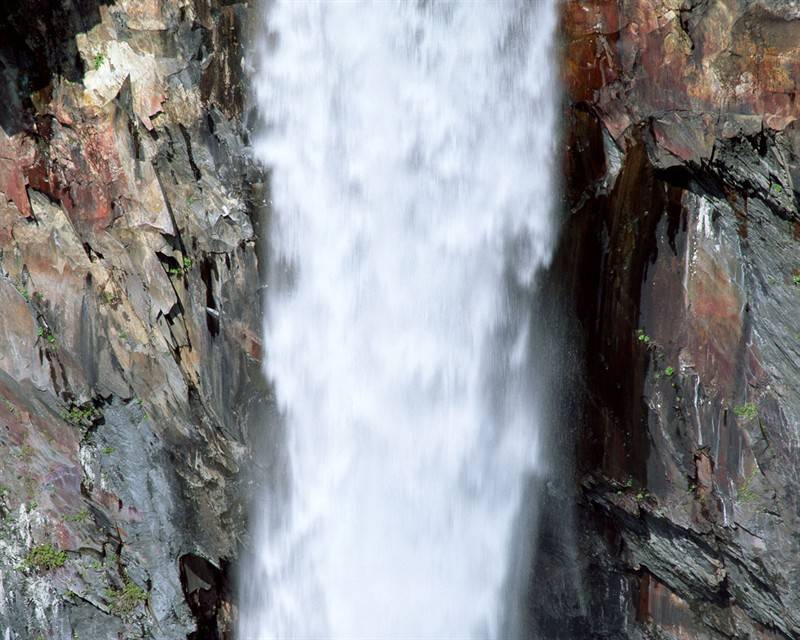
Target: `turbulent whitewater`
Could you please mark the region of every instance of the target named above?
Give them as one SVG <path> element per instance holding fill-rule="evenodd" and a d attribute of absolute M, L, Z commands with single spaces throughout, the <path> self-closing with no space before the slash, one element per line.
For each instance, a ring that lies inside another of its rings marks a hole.
<path fill-rule="evenodd" d="M 265 125 L 256 154 L 271 171 L 270 270 L 265 328 L 266 372 L 274 384 L 286 431 L 287 489 L 267 491 L 255 521 L 256 555 L 242 575 L 241 639 L 390 639 L 499 638 L 510 593 L 509 567 L 515 566 L 512 541 L 526 479 L 545 463 L 538 447 L 540 428 L 536 404 L 536 354 L 530 350 L 531 301 L 537 270 L 549 260 L 555 234 L 552 212 L 556 98 L 553 41 L 556 20 L 554 2 L 300 2 L 291 0 L 270 5 L 254 84 Z"/>

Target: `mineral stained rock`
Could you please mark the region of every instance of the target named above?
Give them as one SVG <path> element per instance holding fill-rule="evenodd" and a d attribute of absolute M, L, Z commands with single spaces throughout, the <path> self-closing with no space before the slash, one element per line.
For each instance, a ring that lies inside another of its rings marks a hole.
<path fill-rule="evenodd" d="M 561 250 L 552 270 L 567 280 L 581 348 L 579 418 L 571 417 L 578 488 L 573 537 L 563 535 L 561 503 L 573 496 L 553 487 L 547 493 L 537 558 L 546 579 L 531 592 L 550 603 L 533 616 L 542 638 L 800 638 L 800 474 L 800 220 L 795 183 L 800 176 L 797 87 L 800 76 L 800 9 L 795 2 L 772 0 L 569 0 L 563 4 L 565 104 L 565 221 Z"/>
<path fill-rule="evenodd" d="M 255 8 L 232 0 L 32 0 L 14 3 L 0 18 L 0 495 L 0 631 L 8 638 L 231 638 L 235 607 L 228 569 L 246 535 L 246 469 L 252 466 L 250 426 L 266 393 L 261 380 L 255 212 L 264 198 L 264 178 L 249 160 L 246 120 L 246 41 Z M 563 11 L 565 221 L 560 247 L 544 289 L 575 323 L 549 329 L 580 354 L 570 375 L 574 392 L 561 435 L 550 444 L 565 456 L 552 480 L 530 491 L 542 498 L 527 624 L 538 638 L 800 638 L 800 432 L 800 229 L 795 182 L 800 180 L 800 141 L 796 84 L 800 75 L 800 8 L 791 0 L 564 0 Z"/>
<path fill-rule="evenodd" d="M 254 222 L 263 180 L 249 159 L 244 109 L 243 44 L 252 15 L 246 3 L 205 0 L 119 0 L 115 2 L 34 0 L 16 3 L 0 17 L 0 456 L 0 633 L 6 639 L 64 639 L 229 637 L 232 612 L 227 560 L 234 556 L 247 523 L 240 492 L 251 408 L 259 392 L 260 329 Z M 202 616 L 192 607 L 203 601 Z"/>

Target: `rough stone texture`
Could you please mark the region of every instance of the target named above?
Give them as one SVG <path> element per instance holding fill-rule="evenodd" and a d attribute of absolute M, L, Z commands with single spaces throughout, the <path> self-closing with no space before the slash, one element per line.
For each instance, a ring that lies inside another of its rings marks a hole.
<path fill-rule="evenodd" d="M 553 272 L 569 287 L 583 347 L 580 412 L 572 413 L 577 483 L 574 552 L 563 534 L 563 513 L 569 511 L 571 492 L 552 489 L 545 493 L 538 562 L 543 584 L 532 590 L 539 632 L 547 638 L 800 638 L 800 450 L 800 226 L 796 186 L 800 169 L 797 92 L 800 67 L 800 4 L 777 0 L 569 0 L 563 4 L 565 107 L 566 224 Z"/>
<path fill-rule="evenodd" d="M 243 42 L 250 17 L 246 3 L 217 0 L 31 1 L 5 8 L 0 20 L 0 458 L 0 635 L 9 640 L 44 638 L 228 638 L 232 610 L 226 571 L 244 533 L 245 517 L 239 486 L 246 459 L 247 426 L 260 384 L 258 274 L 252 218 L 261 178 L 248 159 L 243 117 Z M 67 553 L 63 565 L 47 568 L 26 561 L 30 551 L 44 544 Z"/>
<path fill-rule="evenodd" d="M 227 570 L 245 533 L 242 485 L 248 426 L 261 396 L 257 260 L 252 216 L 263 180 L 247 161 L 243 87 L 245 26 L 253 21 L 246 3 L 227 0 L 30 0 L 5 8 L 0 20 L 0 493 L 0 631 L 9 639 L 229 637 L 234 611 Z M 800 6 L 795 0 L 564 0 L 565 206 L 570 215 L 542 299 L 577 318 L 566 334 L 548 315 L 542 333 L 583 352 L 569 411 L 573 433 L 553 434 L 550 449 L 575 448 L 574 468 L 560 459 L 549 481 L 536 486 L 541 514 L 527 624 L 540 638 L 800 638 L 800 456 L 800 221 L 795 184 L 800 184 L 800 139 L 796 85 L 800 76 Z M 48 549 L 54 564 L 37 567 L 29 552 Z"/>

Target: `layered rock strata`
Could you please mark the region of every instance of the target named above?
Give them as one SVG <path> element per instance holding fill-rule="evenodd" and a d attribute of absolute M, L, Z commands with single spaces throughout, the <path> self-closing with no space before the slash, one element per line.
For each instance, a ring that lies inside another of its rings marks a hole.
<path fill-rule="evenodd" d="M 227 560 L 235 555 L 246 521 L 239 485 L 246 459 L 247 428 L 259 390 L 260 330 L 254 220 L 261 178 L 248 159 L 243 87 L 244 39 L 252 14 L 246 3 L 205 0 L 120 0 L 116 2 L 32 0 L 11 8 L 0 20 L 0 349 L 0 631 L 8 638 L 212 638 L 225 636 L 232 615 Z"/>
<path fill-rule="evenodd" d="M 548 587 L 561 595 L 536 620 L 545 637 L 650 638 L 800 638 L 800 548 L 798 510 L 800 447 L 800 222 L 797 205 L 800 153 L 797 94 L 800 65 L 800 10 L 794 2 L 747 0 L 570 0 L 564 4 L 565 156 L 567 222 L 554 271 L 567 280 L 581 346 L 581 418 L 573 421 L 577 487 L 576 540 L 567 540 L 557 525 L 557 503 L 570 500 L 569 491 L 551 486 L 540 542 L 539 562 L 549 572 Z"/>

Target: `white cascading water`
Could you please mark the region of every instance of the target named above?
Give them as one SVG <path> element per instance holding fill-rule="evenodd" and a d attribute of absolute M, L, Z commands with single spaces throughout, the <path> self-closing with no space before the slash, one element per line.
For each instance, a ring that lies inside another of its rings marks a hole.
<path fill-rule="evenodd" d="M 541 464 L 537 449 L 538 420 L 532 388 L 528 330 L 531 310 L 516 292 L 531 289 L 537 269 L 549 260 L 555 234 L 551 212 L 557 97 L 553 43 L 556 24 L 556 2 L 304 2 L 279 0 L 269 7 L 255 88 L 266 127 L 256 154 L 271 171 L 273 218 L 271 225 L 271 272 L 265 329 L 266 369 L 285 419 L 289 483 L 286 497 L 265 496 L 257 523 L 255 560 L 243 570 L 240 640 L 337 638 L 349 640 L 498 638 L 501 629 L 514 527 L 526 478 Z"/>

